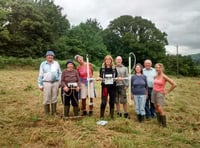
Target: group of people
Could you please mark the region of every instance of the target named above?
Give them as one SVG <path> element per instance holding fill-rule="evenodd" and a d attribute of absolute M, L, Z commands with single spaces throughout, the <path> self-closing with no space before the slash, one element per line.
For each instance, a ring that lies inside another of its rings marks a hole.
<path fill-rule="evenodd" d="M 131 99 L 134 100 L 137 117 L 139 122 L 143 122 L 146 115 L 147 120 L 153 117 L 157 117 L 159 124 L 166 128 L 166 117 L 165 113 L 163 109 L 165 95 L 170 92 L 176 87 L 176 83 L 166 75 L 164 73 L 164 68 L 163 64 L 159 63 L 155 64 L 155 70 L 152 66 L 152 62 L 148 59 L 144 61 L 144 68 L 139 62 L 134 68 L 134 76 L 129 77 L 128 69 L 123 65 L 122 56 L 117 56 L 114 61 L 111 55 L 106 55 L 103 61 L 103 63 L 99 71 L 99 76 L 95 79 L 93 76 L 93 68 L 91 63 L 85 61 L 81 55 L 77 55 L 73 58 L 80 64 L 76 68 L 73 60 L 67 60 L 66 64 L 66 68 L 62 72 L 58 62 L 53 59 L 55 55 L 53 51 L 47 51 L 45 56 L 46 60 L 41 63 L 39 73 L 38 81 L 38 85 L 41 91 L 43 91 L 44 97 L 44 102 L 43 100 L 45 114 L 50 115 L 50 108 L 52 115 L 56 114 L 56 108 L 57 98 L 59 87 L 61 87 L 62 91 L 63 100 L 64 108 L 64 117 L 69 117 L 70 103 L 72 104 L 73 108 L 74 116 L 79 116 L 79 97 L 81 100 L 81 104 L 82 116 L 89 115 L 89 116 L 93 115 L 93 102 L 95 97 L 94 80 L 101 81 L 101 97 L 100 114 L 100 118 L 104 118 L 105 111 L 108 100 L 109 100 L 110 112 L 110 118 L 113 119 L 115 110 L 114 109 L 116 104 L 117 116 L 127 118 L 129 118 L 127 103 L 127 93 L 126 91 L 128 87 L 131 87 Z M 87 111 L 86 104 L 86 98 L 89 98 L 89 112 Z M 165 90 L 165 85 L 168 81 L 171 87 L 167 90 Z M 120 104 L 123 104 L 123 113 L 120 109 Z M 129 81 L 131 81 L 131 86 L 129 86 Z"/>

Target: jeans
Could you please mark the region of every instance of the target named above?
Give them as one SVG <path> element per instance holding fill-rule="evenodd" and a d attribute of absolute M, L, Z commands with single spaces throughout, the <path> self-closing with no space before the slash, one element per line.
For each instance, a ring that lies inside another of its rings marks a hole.
<path fill-rule="evenodd" d="M 148 88 L 148 99 L 146 100 L 145 109 L 146 114 L 146 118 L 148 118 L 156 116 L 155 109 L 154 105 L 151 101 L 152 88 Z"/>
<path fill-rule="evenodd" d="M 145 115 L 145 107 L 146 99 L 146 95 L 134 95 L 135 108 L 136 110 L 137 115 Z"/>

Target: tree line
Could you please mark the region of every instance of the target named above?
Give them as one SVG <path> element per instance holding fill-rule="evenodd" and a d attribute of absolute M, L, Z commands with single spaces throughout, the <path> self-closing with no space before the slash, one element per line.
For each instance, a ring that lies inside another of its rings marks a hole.
<path fill-rule="evenodd" d="M 76 54 L 84 55 L 88 54 L 93 64 L 100 66 L 105 55 L 110 54 L 114 57 L 121 55 L 124 60 L 124 64 L 128 66 L 128 57 L 130 52 L 134 52 L 137 58 L 137 62 L 142 63 L 147 58 L 151 59 L 153 63 L 160 62 L 164 63 L 168 72 L 175 73 L 176 71 L 176 57 L 173 55 L 166 54 L 165 44 L 166 46 L 168 44 L 167 33 L 163 32 L 156 27 L 154 23 L 147 19 L 145 19 L 140 16 L 123 15 L 111 20 L 107 28 L 103 29 L 100 23 L 95 19 L 88 19 L 76 26 L 71 26 L 67 16 L 62 14 L 62 7 L 55 5 L 53 0 L 0 0 L 0 55 L 6 57 L 31 58 L 36 59 L 44 56 L 46 50 L 53 50 L 56 54 L 57 59 L 64 60 L 71 58 Z M 183 75 L 198 75 L 199 71 L 197 67 L 190 57 L 179 55 L 180 63 L 181 67 L 179 73 Z"/>

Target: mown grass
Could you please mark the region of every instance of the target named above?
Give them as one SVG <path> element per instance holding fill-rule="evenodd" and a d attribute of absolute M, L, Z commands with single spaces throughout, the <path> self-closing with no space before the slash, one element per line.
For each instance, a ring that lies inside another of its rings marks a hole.
<path fill-rule="evenodd" d="M 15 148 L 22 147 L 35 147 L 39 148 L 48 147 L 93 148 L 93 147 L 118 148 L 146 147 L 155 148 L 171 147 L 186 148 L 200 147 L 200 85 L 197 84 L 198 78 L 184 77 L 176 79 L 178 78 L 173 77 L 177 84 L 177 88 L 172 93 L 167 96 L 165 109 L 167 116 L 168 128 L 162 128 L 157 125 L 156 119 L 139 124 L 136 120 L 134 105 L 129 105 L 129 112 L 132 119 L 117 118 L 116 115 L 114 120 L 109 120 L 109 109 L 107 106 L 106 115 L 106 120 L 108 120 L 108 124 L 104 126 L 100 126 L 95 123 L 99 120 L 100 92 L 100 82 L 96 83 L 97 98 L 95 100 L 95 104 L 94 115 L 91 117 L 85 117 L 79 120 L 63 120 L 61 116 L 63 112 L 63 106 L 61 102 L 60 96 L 58 96 L 58 117 L 45 117 L 43 111 L 42 98 L 42 94 L 37 87 L 37 79 L 38 71 L 34 70 L 28 70 L 17 69 L 13 70 L 1 70 L 0 73 L 1 78 L 0 83 L 0 147 L 11 147 Z"/>

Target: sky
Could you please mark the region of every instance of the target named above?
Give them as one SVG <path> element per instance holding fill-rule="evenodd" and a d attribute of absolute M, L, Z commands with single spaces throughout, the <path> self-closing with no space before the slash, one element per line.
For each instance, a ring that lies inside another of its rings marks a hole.
<path fill-rule="evenodd" d="M 200 0 L 54 0 L 55 4 L 61 6 L 63 9 L 62 14 L 66 15 L 71 25 L 79 25 L 79 23 L 84 22 L 89 18 L 96 19 L 101 25 L 104 29 L 108 26 L 111 21 L 123 15 L 140 16 L 143 18 L 147 19 L 154 23 L 158 29 L 159 29 L 163 32 L 166 32 L 168 36 L 167 37 L 169 44 L 166 48 L 167 53 L 172 54 L 176 54 L 178 51 L 178 54 L 185 55 L 200 53 Z"/>

